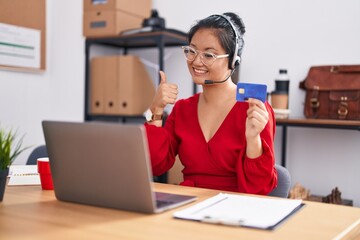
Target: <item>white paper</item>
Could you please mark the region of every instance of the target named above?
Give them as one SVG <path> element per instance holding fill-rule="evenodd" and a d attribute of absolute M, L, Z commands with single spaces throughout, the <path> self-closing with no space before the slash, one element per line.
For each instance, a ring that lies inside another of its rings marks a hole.
<path fill-rule="evenodd" d="M 41 48 L 41 31 L 37 29 L 32 29 L 8 24 L 0 23 L 0 65 L 13 66 L 19 67 L 40 68 Z"/>
<path fill-rule="evenodd" d="M 40 177 L 37 171 L 37 165 L 12 165 L 11 167 L 10 165 L 9 177 L 10 177 L 8 185 L 40 185 Z"/>
<path fill-rule="evenodd" d="M 204 221 L 210 220 L 215 223 L 253 227 L 266 229 L 274 226 L 286 217 L 302 204 L 302 200 L 298 200 L 273 198 L 254 197 L 221 193 L 215 196 L 184 210 L 180 211 L 174 213 L 174 217 L 191 220 Z"/>

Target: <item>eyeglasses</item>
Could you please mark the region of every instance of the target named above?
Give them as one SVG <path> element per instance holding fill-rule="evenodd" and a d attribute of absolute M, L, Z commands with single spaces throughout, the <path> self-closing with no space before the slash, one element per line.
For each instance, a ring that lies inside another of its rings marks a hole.
<path fill-rule="evenodd" d="M 216 55 L 210 52 L 203 52 L 195 49 L 189 46 L 182 46 L 183 52 L 186 59 L 186 60 L 190 61 L 194 61 L 198 54 L 199 55 L 200 53 L 200 59 L 203 64 L 207 66 L 211 66 L 218 58 L 222 58 L 229 57 L 229 54 L 220 55 Z"/>

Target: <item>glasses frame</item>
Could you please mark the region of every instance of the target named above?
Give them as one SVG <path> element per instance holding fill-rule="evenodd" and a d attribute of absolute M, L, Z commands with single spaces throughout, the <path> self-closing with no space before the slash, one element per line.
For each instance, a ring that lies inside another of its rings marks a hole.
<path fill-rule="evenodd" d="M 229 57 L 229 54 L 216 55 L 216 54 L 209 52 L 205 52 L 198 50 L 195 49 L 189 46 L 181 46 L 182 50 L 183 48 L 183 53 L 186 60 L 192 62 L 196 59 L 197 56 L 200 55 L 200 59 L 203 64 L 207 66 L 211 66 L 216 60 L 220 58 L 224 58 Z M 210 64 L 203 61 L 203 55 L 201 55 L 205 53 L 208 54 L 212 56 L 213 60 Z M 185 50 L 192 50 L 196 53 L 194 57 L 195 58 L 191 60 L 186 57 Z"/>

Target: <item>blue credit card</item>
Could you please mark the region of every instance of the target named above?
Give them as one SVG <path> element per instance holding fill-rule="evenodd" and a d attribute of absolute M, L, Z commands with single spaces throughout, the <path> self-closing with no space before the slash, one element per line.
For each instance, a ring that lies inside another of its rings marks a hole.
<path fill-rule="evenodd" d="M 245 83 L 238 83 L 237 86 L 236 100 L 239 101 L 245 101 L 249 99 L 249 98 L 253 98 L 261 100 L 263 102 L 267 101 L 266 100 L 267 92 L 267 86 L 263 84 Z"/>

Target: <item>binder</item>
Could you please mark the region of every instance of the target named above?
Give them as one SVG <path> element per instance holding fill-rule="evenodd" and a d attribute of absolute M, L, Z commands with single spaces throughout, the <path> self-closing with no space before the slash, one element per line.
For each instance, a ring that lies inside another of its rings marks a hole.
<path fill-rule="evenodd" d="M 91 102 L 90 109 L 90 114 L 119 115 L 133 116 L 142 115 L 149 106 L 155 94 L 155 87 L 153 82 L 144 65 L 137 56 L 129 55 L 123 55 L 119 56 L 105 56 L 93 58 L 91 62 L 90 95 Z"/>
<path fill-rule="evenodd" d="M 117 56 L 109 56 L 103 58 L 102 66 L 104 70 L 103 73 L 103 80 L 104 87 L 103 91 L 104 95 L 104 113 L 108 115 L 113 115 L 117 113 L 117 109 L 119 108 L 119 104 L 117 100 L 118 98 L 118 80 L 120 60 Z"/>
<path fill-rule="evenodd" d="M 174 213 L 173 217 L 176 218 L 188 220 L 198 221 L 206 223 L 217 224 L 240 227 L 240 226 L 268 230 L 273 230 L 296 212 L 303 206 L 302 200 L 265 197 L 258 197 L 221 193 L 217 195 L 188 208 Z"/>
<path fill-rule="evenodd" d="M 119 64 L 118 87 L 118 98 L 117 100 L 118 104 L 117 113 L 125 115 L 142 115 L 146 110 L 149 106 L 155 94 L 155 87 L 151 78 L 146 69 L 144 65 L 141 61 L 137 56 L 129 55 L 119 56 L 120 66 Z"/>
<path fill-rule="evenodd" d="M 118 78 L 120 65 L 120 61 L 118 56 L 106 56 L 104 57 L 96 57 L 91 60 L 90 94 L 91 102 L 90 112 L 93 114 L 99 114 L 112 115 L 117 113 L 118 105 Z"/>
<path fill-rule="evenodd" d="M 102 114 L 104 111 L 104 97 L 103 90 L 104 92 L 103 81 L 103 66 L 106 64 L 103 64 L 103 60 L 99 58 L 94 58 L 91 60 L 90 75 L 90 107 L 89 112 L 92 114 Z"/>

